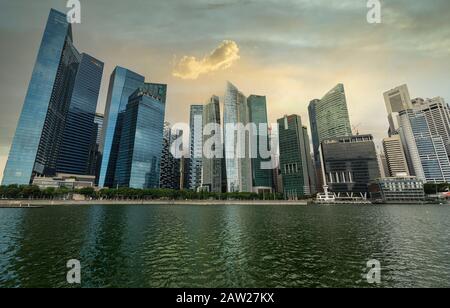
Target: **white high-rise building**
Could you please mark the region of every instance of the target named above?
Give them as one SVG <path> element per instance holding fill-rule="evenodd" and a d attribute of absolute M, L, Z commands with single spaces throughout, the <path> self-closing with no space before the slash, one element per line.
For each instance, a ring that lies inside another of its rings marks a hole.
<path fill-rule="evenodd" d="M 398 117 L 400 126 L 399 132 L 403 143 L 405 146 L 405 151 L 415 175 L 420 179 L 432 183 L 441 183 L 450 182 L 450 162 L 442 136 L 432 134 L 425 112 L 418 110 L 409 109 L 400 112 Z"/>
<path fill-rule="evenodd" d="M 224 130 L 225 152 L 225 157 L 227 184 L 227 188 L 228 192 L 252 192 L 252 175 L 250 151 L 250 141 L 247 133 L 244 142 L 238 143 L 238 131 L 230 129 L 234 126 L 241 124 L 245 127 L 249 122 L 249 113 L 246 96 L 241 92 L 232 84 L 228 82 L 225 95 L 224 108 Z M 246 153 L 245 157 L 237 158 L 237 153 L 241 153 L 243 149 Z"/>
<path fill-rule="evenodd" d="M 407 85 L 404 85 L 397 87 L 384 93 L 384 98 L 388 114 L 389 126 L 390 124 L 389 135 L 396 135 L 400 126 L 397 120 L 398 118 L 397 116 L 399 112 L 413 108 L 409 92 Z"/>
<path fill-rule="evenodd" d="M 203 105 L 192 105 L 190 108 L 190 155 L 188 177 L 188 188 L 192 190 L 198 190 L 201 186 L 202 173 L 203 151 Z"/>
<path fill-rule="evenodd" d="M 425 113 L 430 130 L 433 135 L 437 135 L 441 136 L 446 146 L 447 151 L 450 157 L 450 109 L 448 105 L 442 97 L 437 97 L 432 99 L 426 99 L 426 100 L 419 98 L 413 100 L 412 103 L 415 109 L 423 111 Z"/>
<path fill-rule="evenodd" d="M 383 139 L 383 147 L 384 153 L 386 160 L 388 172 L 387 177 L 395 177 L 400 174 L 403 176 L 409 176 L 410 174 L 408 167 L 406 156 L 404 151 L 401 139 L 399 135 L 394 135 L 391 137 Z"/>

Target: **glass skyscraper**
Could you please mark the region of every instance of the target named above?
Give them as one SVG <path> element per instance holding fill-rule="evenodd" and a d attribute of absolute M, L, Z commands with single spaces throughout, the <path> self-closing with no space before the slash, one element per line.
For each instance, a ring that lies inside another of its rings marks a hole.
<path fill-rule="evenodd" d="M 102 155 L 102 161 L 100 170 L 99 183 L 99 187 L 112 187 L 114 180 L 120 141 L 122 126 L 122 122 L 118 115 L 125 110 L 130 97 L 137 89 L 143 86 L 145 79 L 146 78 L 127 69 L 120 67 L 116 67 L 110 78 L 108 94 L 106 105 L 106 110 L 102 141 L 100 147 L 100 151 Z"/>
<path fill-rule="evenodd" d="M 239 145 L 238 138 L 239 131 L 231 129 L 232 127 L 240 124 L 246 126 L 249 122 L 249 114 L 246 96 L 241 92 L 232 84 L 228 82 L 225 96 L 224 107 L 224 124 L 225 158 L 227 185 L 227 192 L 252 192 L 252 177 L 250 151 L 250 145 L 248 135 Z M 241 152 L 245 152 L 245 157 L 237 158 L 237 154 Z"/>
<path fill-rule="evenodd" d="M 408 161 L 413 170 L 416 177 L 426 182 L 433 183 L 443 183 L 450 182 L 450 162 L 447 153 L 445 143 L 442 137 L 433 133 L 427 120 L 427 116 L 424 111 L 408 109 L 404 111 L 399 111 L 399 120 L 400 128 L 399 130 L 402 141 L 405 146 L 405 150 Z"/>
<path fill-rule="evenodd" d="M 222 169 L 223 157 L 222 159 L 223 148 L 220 148 L 221 154 L 219 157 L 203 157 L 202 183 L 202 187 L 207 189 L 211 192 L 219 193 L 222 192 Z M 208 103 L 204 106 L 203 117 L 203 127 L 212 124 L 220 125 L 221 122 L 220 117 L 220 106 L 219 97 L 213 96 Z M 204 146 L 208 142 L 215 141 L 216 148 L 210 150 L 218 151 L 217 145 L 222 143 L 222 137 L 221 130 L 215 131 L 210 134 L 204 132 L 203 141 Z"/>
<path fill-rule="evenodd" d="M 310 150 L 309 139 L 306 128 L 302 124 L 301 116 L 296 115 L 290 115 L 278 120 L 279 130 L 280 156 L 280 165 L 283 181 L 284 194 L 286 199 L 295 200 L 311 194 L 315 193 L 315 177 Z"/>
<path fill-rule="evenodd" d="M 192 105 L 190 108 L 190 155 L 189 176 L 189 189 L 193 190 L 197 190 L 201 185 L 202 170 L 203 152 L 203 105 Z"/>
<path fill-rule="evenodd" d="M 266 190 L 272 190 L 273 186 L 273 169 L 262 169 L 260 165 L 264 162 L 269 162 L 271 158 L 262 159 L 260 147 L 264 146 L 260 142 L 260 136 L 267 136 L 267 140 L 264 151 L 268 151 L 270 148 L 269 142 L 270 140 L 269 135 L 266 97 L 264 96 L 250 95 L 247 100 L 249 111 L 249 115 L 250 123 L 256 124 L 257 130 L 257 134 L 253 137 L 258 139 L 256 143 L 257 147 L 254 152 L 257 153 L 257 157 L 252 159 L 252 181 L 254 191 L 263 189 Z M 262 132 L 260 126 L 261 125 L 266 127 Z"/>
<path fill-rule="evenodd" d="M 70 104 L 66 120 L 63 137 L 56 168 L 58 173 L 62 173 L 82 175 L 86 175 L 90 173 L 89 167 L 90 163 L 90 155 L 92 148 L 92 135 L 96 124 L 94 123 L 102 77 L 104 64 L 97 60 L 86 54 L 82 54 L 80 63 L 75 80 L 75 85 L 72 92 Z"/>
<path fill-rule="evenodd" d="M 123 120 L 122 131 L 119 146 L 118 156 L 114 182 L 114 186 L 135 188 L 138 189 L 155 189 L 160 187 L 160 174 L 164 127 L 165 106 L 167 86 L 156 84 L 144 84 L 131 95 L 125 111 L 121 113 Z"/>
<path fill-rule="evenodd" d="M 73 44 L 71 25 L 67 21 L 66 15 L 52 9 L 50 12 L 30 82 L 4 174 L 3 185 L 16 184 L 29 185 L 34 175 L 55 175 L 59 163 L 62 167 L 63 163 L 67 158 L 77 165 L 87 165 L 87 156 L 68 155 L 68 148 L 64 138 L 75 138 L 74 142 L 79 142 L 85 138 L 87 130 L 92 129 L 93 116 L 82 116 L 83 121 L 75 123 L 71 120 L 77 117 L 77 108 L 81 106 L 95 112 L 97 101 L 98 92 L 96 83 L 100 82 L 103 67 L 103 63 L 85 54 L 80 55 Z M 88 88 L 86 82 L 93 82 L 93 87 L 89 93 L 83 92 Z M 91 70 L 93 64 L 96 68 Z"/>
<path fill-rule="evenodd" d="M 311 130 L 314 149 L 314 154 L 316 161 L 319 156 L 319 149 L 320 143 L 327 139 L 348 136 L 352 136 L 352 131 L 349 116 L 344 86 L 343 84 L 339 84 L 331 90 L 320 100 L 313 100 L 309 106 L 309 113 L 311 125 Z"/>

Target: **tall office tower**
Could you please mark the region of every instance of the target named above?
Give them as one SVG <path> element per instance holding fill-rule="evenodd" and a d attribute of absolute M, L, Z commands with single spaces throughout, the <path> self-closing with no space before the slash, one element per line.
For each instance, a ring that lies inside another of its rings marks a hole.
<path fill-rule="evenodd" d="M 203 105 L 192 105 L 190 108 L 190 146 L 189 175 L 188 188 L 191 190 L 196 190 L 201 187 L 202 168 L 203 154 Z"/>
<path fill-rule="evenodd" d="M 125 111 L 122 113 L 123 123 L 114 182 L 114 186 L 141 189 L 155 189 L 160 187 L 160 174 L 164 127 L 165 105 L 167 86 L 163 85 L 146 83 L 135 91 L 130 97 Z"/>
<path fill-rule="evenodd" d="M 98 184 L 98 178 L 101 160 L 100 145 L 102 133 L 104 117 L 103 114 L 96 113 L 94 120 L 94 127 L 92 132 L 91 143 L 91 149 L 90 149 L 88 173 L 90 175 L 96 175 L 96 184 Z"/>
<path fill-rule="evenodd" d="M 286 199 L 295 200 L 305 196 L 313 194 L 315 191 L 313 178 L 315 177 L 314 170 L 311 170 L 312 164 L 312 160 L 310 152 L 309 138 L 305 132 L 306 128 L 302 124 L 301 117 L 297 115 L 290 115 L 278 120 L 279 130 L 280 158 L 280 166 L 283 182 L 284 194 Z"/>
<path fill-rule="evenodd" d="M 369 191 L 369 185 L 380 177 L 380 172 L 376 150 L 372 135 L 358 135 L 339 138 L 334 138 L 326 140 L 321 144 L 321 159 L 323 167 L 323 173 L 324 181 L 331 191 L 335 193 L 359 193 L 366 196 Z"/>
<path fill-rule="evenodd" d="M 175 140 L 179 138 L 182 134 L 179 132 L 172 134 L 172 130 L 169 123 L 167 121 L 164 125 L 163 146 L 161 161 L 160 188 L 167 189 L 180 190 L 180 159 L 177 159 L 178 155 L 174 156 L 171 150 L 172 144 Z"/>
<path fill-rule="evenodd" d="M 386 159 L 388 170 L 389 171 L 387 175 L 389 177 L 395 177 L 400 174 L 403 176 L 409 176 L 410 174 L 406 157 L 400 135 L 393 135 L 392 137 L 386 138 L 382 140 L 384 153 Z"/>
<path fill-rule="evenodd" d="M 145 78 L 140 75 L 121 67 L 116 67 L 110 78 L 108 94 L 106 104 L 106 110 L 104 126 L 100 148 L 102 159 L 99 178 L 99 187 L 112 187 L 114 180 L 122 128 L 122 122 L 119 116 L 126 109 L 129 98 L 136 90 L 144 84 Z"/>
<path fill-rule="evenodd" d="M 410 96 L 409 91 L 407 85 L 403 85 L 388 91 L 384 93 L 384 98 L 388 114 L 389 126 L 390 124 L 389 132 L 389 136 L 397 134 L 399 129 L 398 116 L 397 118 L 399 112 L 409 109 L 412 109 L 412 105 Z"/>
<path fill-rule="evenodd" d="M 204 155 L 202 165 L 203 166 L 202 173 L 202 187 L 207 188 L 209 192 L 222 193 L 222 150 L 220 155 L 212 157 Z M 221 123 L 220 114 L 220 108 L 219 97 L 213 96 L 208 103 L 204 106 L 203 115 L 203 130 L 208 125 L 214 124 L 219 128 Z M 214 148 L 210 148 L 212 152 L 219 150 L 217 146 L 222 144 L 222 138 L 221 129 L 212 131 L 211 134 L 206 134 L 210 132 L 204 132 L 203 140 L 203 144 L 214 142 Z M 212 156 L 212 153 L 209 154 Z"/>
<path fill-rule="evenodd" d="M 314 160 L 316 163 L 320 163 L 320 157 L 319 153 L 320 143 L 318 130 L 317 123 L 317 116 L 316 107 L 319 103 L 320 105 L 320 100 L 316 99 L 315 99 L 310 102 L 310 103 L 308 107 L 309 118 L 310 122 L 310 127 L 311 131 L 312 139 L 314 154 Z"/>
<path fill-rule="evenodd" d="M 227 192 L 252 192 L 252 178 L 250 150 L 250 142 L 248 134 L 245 134 L 244 140 L 239 140 L 238 135 L 244 132 L 238 131 L 238 126 L 244 127 L 248 125 L 249 121 L 249 114 L 247 100 L 243 93 L 238 90 L 234 85 L 228 82 L 225 95 L 224 108 L 224 131 L 225 153 L 225 157 L 227 184 Z"/>
<path fill-rule="evenodd" d="M 313 146 L 317 147 L 322 142 L 327 139 L 343 137 L 352 135 L 352 131 L 350 123 L 344 86 L 343 84 L 339 84 L 330 91 L 320 100 L 315 100 L 311 102 L 309 107 L 311 123 L 313 123 L 311 130 L 313 134 L 312 138 L 315 142 Z M 317 156 L 319 148 L 314 148 L 315 156 Z"/>
<path fill-rule="evenodd" d="M 68 119 L 71 124 L 67 126 L 66 136 L 74 137 L 73 143 L 85 138 L 85 132 L 92 128 L 92 123 L 83 116 L 84 122 L 75 124 L 80 131 L 74 135 L 73 128 L 74 111 L 81 105 L 91 110 L 96 108 L 97 84 L 104 64 L 84 54 L 80 55 L 73 44 L 71 25 L 67 21 L 66 15 L 52 9 L 50 12 L 26 96 L 5 170 L 2 185 L 14 184 L 29 185 L 34 175 L 55 175 L 66 126 Z M 92 91 L 82 98 L 83 91 L 88 89 L 86 82 L 93 82 Z M 86 159 L 86 157 L 80 157 L 76 162 Z M 90 115 L 86 117 L 93 121 L 93 116 Z M 93 68 L 93 72 L 89 71 L 88 67 Z M 88 63 L 90 58 L 94 63 Z"/>
<path fill-rule="evenodd" d="M 423 111 L 425 113 L 430 130 L 432 135 L 437 135 L 442 137 L 446 146 L 447 151 L 450 157 L 450 109 L 447 103 L 445 103 L 444 99 L 440 97 L 435 97 L 437 98 L 423 100 L 419 98 L 412 101 L 413 107 L 415 109 Z"/>
<path fill-rule="evenodd" d="M 441 136 L 432 134 L 425 112 L 418 110 L 409 110 L 399 112 L 400 135 L 406 150 L 406 155 L 409 159 L 410 164 L 416 177 L 426 182 L 437 183 L 450 182 L 450 163 L 443 138 Z"/>
<path fill-rule="evenodd" d="M 263 158 L 261 155 L 261 150 L 267 153 L 270 148 L 270 140 L 266 98 L 265 96 L 260 96 L 252 95 L 247 98 L 249 113 L 249 122 L 255 124 L 257 129 L 256 136 L 252 137 L 256 139 L 257 148 L 253 151 L 257 154 L 257 158 L 252 158 L 252 181 L 253 191 L 257 193 L 265 191 L 272 192 L 273 190 L 273 169 L 269 169 L 261 164 L 271 162 L 271 157 L 267 158 Z M 261 144 L 261 138 L 266 138 L 266 144 Z"/>
<path fill-rule="evenodd" d="M 62 173 L 80 175 L 85 175 L 90 174 L 89 165 L 90 154 L 92 149 L 92 134 L 95 128 L 95 119 L 97 104 L 103 72 L 104 64 L 88 55 L 82 53 L 80 64 L 75 79 L 75 85 L 72 91 L 70 105 L 66 119 L 64 132 L 56 169 L 57 173 Z"/>

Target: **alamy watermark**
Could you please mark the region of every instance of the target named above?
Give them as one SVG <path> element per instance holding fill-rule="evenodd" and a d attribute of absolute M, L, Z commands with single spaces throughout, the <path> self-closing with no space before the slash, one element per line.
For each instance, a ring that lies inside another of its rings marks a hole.
<path fill-rule="evenodd" d="M 381 263 L 377 260 L 374 259 L 367 262 L 367 267 L 369 270 L 365 277 L 366 278 L 368 283 L 371 284 L 381 284 Z"/>
<path fill-rule="evenodd" d="M 79 260 L 74 259 L 67 261 L 67 267 L 69 270 L 66 277 L 68 285 L 69 284 L 81 284 L 81 264 Z"/>
<path fill-rule="evenodd" d="M 382 21 L 382 14 L 381 7 L 382 5 L 380 0 L 368 0 L 367 3 L 367 7 L 369 10 L 366 17 L 367 17 L 367 22 L 370 24 L 380 24 Z"/>
<path fill-rule="evenodd" d="M 69 10 L 67 14 L 67 19 L 68 23 L 75 24 L 80 24 L 81 22 L 81 4 L 79 0 L 68 0 L 66 6 Z"/>
<path fill-rule="evenodd" d="M 187 132 L 191 131 L 191 127 L 186 123 L 176 123 L 172 128 L 172 133 L 178 136 L 172 143 L 170 149 L 171 154 L 177 159 L 181 159 L 184 155 L 184 144 L 193 144 L 194 151 L 189 154 L 188 158 L 201 159 L 221 159 L 223 158 L 232 160 L 239 159 L 260 159 L 261 163 L 260 168 L 265 170 L 278 168 L 278 162 L 277 157 L 279 140 L 278 133 L 279 128 L 277 123 L 271 124 L 270 129 L 267 123 L 256 124 L 254 123 L 226 123 L 223 128 L 220 124 L 214 123 L 210 123 L 203 126 L 202 120 L 202 116 L 195 116 L 193 123 L 193 133 L 192 140 L 186 139 L 190 136 L 184 133 L 180 135 L 176 133 L 180 131 Z"/>

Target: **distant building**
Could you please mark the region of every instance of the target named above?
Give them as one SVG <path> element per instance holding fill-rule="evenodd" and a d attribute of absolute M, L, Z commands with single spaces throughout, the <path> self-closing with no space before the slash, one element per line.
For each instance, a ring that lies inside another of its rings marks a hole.
<path fill-rule="evenodd" d="M 380 177 L 377 154 L 372 135 L 359 135 L 357 136 L 352 136 L 325 140 L 321 145 L 321 149 L 324 181 L 332 192 L 338 194 L 342 193 L 347 194 L 357 193 L 366 196 L 369 191 L 369 185 Z"/>
<path fill-rule="evenodd" d="M 172 134 L 170 123 L 166 122 L 164 125 L 163 150 L 162 151 L 161 161 L 160 188 L 167 189 L 180 190 L 180 171 L 181 173 L 180 159 L 176 158 L 172 153 L 171 149 L 172 143 L 182 135 L 180 131 L 174 134 Z"/>
<path fill-rule="evenodd" d="M 192 105 L 190 108 L 190 144 L 189 175 L 188 188 L 195 191 L 201 187 L 202 168 L 203 156 L 203 105 Z"/>
<path fill-rule="evenodd" d="M 405 174 L 409 175 L 410 174 L 406 157 L 401 139 L 399 135 L 393 135 L 392 137 L 386 138 L 382 140 L 384 153 L 386 160 L 388 171 L 385 177 L 394 177 L 398 174 Z"/>
<path fill-rule="evenodd" d="M 79 53 L 74 46 L 72 28 L 68 22 L 65 14 L 52 9 L 50 12 L 19 120 L 4 173 L 2 184 L 7 185 L 13 184 L 30 185 L 34 176 L 54 176 L 58 170 L 83 174 L 87 173 L 91 134 L 103 70 L 103 63 L 87 54 Z"/>
<path fill-rule="evenodd" d="M 390 172 L 389 172 L 387 160 L 385 154 L 384 155 L 383 153 L 378 155 L 378 160 L 380 171 L 381 177 L 383 178 L 388 177 L 390 176 Z"/>
<path fill-rule="evenodd" d="M 264 162 L 267 163 L 271 161 L 271 157 L 262 159 L 261 150 L 263 146 L 265 147 L 264 151 L 268 152 L 270 149 L 270 140 L 266 97 L 262 96 L 250 95 L 247 100 L 249 112 L 249 122 L 256 125 L 257 132 L 255 132 L 256 145 L 257 147 L 254 152 L 257 156 L 256 158 L 252 158 L 252 181 L 253 191 L 256 193 L 264 191 L 265 192 L 273 192 L 273 170 L 269 168 L 265 169 L 261 166 Z M 261 144 L 261 136 L 266 138 L 266 145 Z M 266 128 L 261 132 L 261 125 Z"/>
<path fill-rule="evenodd" d="M 89 161 L 88 172 L 87 174 L 96 176 L 96 183 L 98 186 L 98 180 L 100 169 L 101 161 L 101 157 L 100 146 L 103 127 L 104 115 L 96 113 L 94 120 L 94 128 L 92 132 L 90 152 L 89 157 Z"/>
<path fill-rule="evenodd" d="M 126 110 L 122 114 L 123 120 L 122 129 L 115 176 L 114 187 L 127 187 L 139 189 L 154 189 L 160 187 L 160 173 L 163 142 L 164 119 L 165 113 L 165 104 L 167 85 L 153 84 L 146 83 L 135 91 L 130 97 Z"/>
<path fill-rule="evenodd" d="M 390 124 L 389 132 L 389 136 L 397 134 L 400 126 L 397 120 L 397 117 L 400 112 L 408 109 L 412 109 L 412 105 L 410 96 L 409 91 L 407 85 L 404 85 L 397 87 L 384 93 L 384 98 L 388 114 L 389 126 Z"/>
<path fill-rule="evenodd" d="M 423 111 L 411 109 L 399 112 L 400 134 L 401 138 L 406 150 L 406 155 L 409 159 L 410 165 L 414 171 L 414 175 L 425 182 L 436 183 L 441 183 L 450 182 L 450 162 L 443 138 L 438 135 L 433 135 L 429 126 L 426 115 Z"/>
<path fill-rule="evenodd" d="M 222 155 L 223 151 L 222 150 L 219 156 L 211 157 L 203 156 L 202 167 L 203 165 L 202 174 L 202 188 L 210 192 L 221 193 L 222 191 L 222 168 L 223 160 Z M 203 128 L 211 124 L 215 124 L 220 127 L 221 122 L 220 117 L 220 108 L 219 97 L 213 96 L 208 103 L 204 106 L 203 113 Z M 221 130 L 215 131 L 210 134 L 204 132 L 203 143 L 205 146 L 207 141 L 211 140 L 215 141 L 215 145 L 222 144 L 222 133 Z M 219 149 L 213 148 L 214 151 Z"/>
<path fill-rule="evenodd" d="M 388 203 L 395 203 L 393 204 L 405 203 L 409 204 L 414 203 L 421 203 L 425 201 L 424 183 L 420 180 L 415 177 L 409 177 L 406 176 L 402 177 L 397 177 L 381 178 L 376 181 L 376 185 L 378 185 L 378 196 L 383 202 Z"/>
<path fill-rule="evenodd" d="M 120 67 L 116 67 L 110 78 L 106 107 L 104 126 L 100 148 L 102 155 L 102 160 L 99 178 L 99 187 L 113 187 L 117 162 L 122 129 L 122 118 L 120 117 L 126 109 L 130 97 L 138 88 L 143 86 L 145 79 L 146 78 L 127 69 Z"/>
<path fill-rule="evenodd" d="M 297 115 L 290 115 L 278 120 L 279 130 L 280 158 L 280 166 L 283 182 L 283 186 L 285 198 L 290 200 L 294 200 L 314 194 L 316 190 L 314 186 L 314 177 L 315 177 L 311 155 L 309 142 L 309 138 L 306 133 L 306 129 L 302 124 L 301 117 Z"/>
<path fill-rule="evenodd" d="M 55 188 L 53 189 L 66 188 L 72 190 L 86 188 L 94 187 L 95 180 L 94 176 L 79 175 L 63 174 L 57 174 L 52 177 L 44 177 L 38 176 L 34 178 L 32 184 L 39 187 L 40 189 Z"/>

